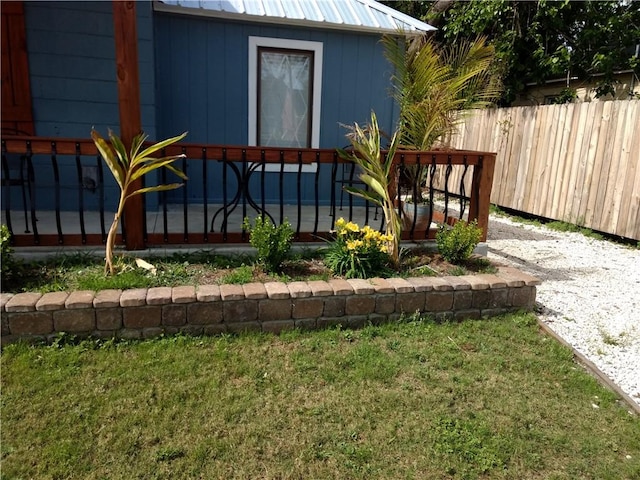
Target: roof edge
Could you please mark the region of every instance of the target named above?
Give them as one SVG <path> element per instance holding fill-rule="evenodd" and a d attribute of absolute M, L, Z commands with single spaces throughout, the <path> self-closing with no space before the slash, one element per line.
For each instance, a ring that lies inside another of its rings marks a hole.
<path fill-rule="evenodd" d="M 345 32 L 354 32 L 372 34 L 391 34 L 398 35 L 407 34 L 426 33 L 437 29 L 430 26 L 432 30 L 407 30 L 391 29 L 380 27 L 371 27 L 354 25 L 350 25 L 301 19 L 293 19 L 278 17 L 272 17 L 265 15 L 256 15 L 244 13 L 237 13 L 211 10 L 200 8 L 191 8 L 167 4 L 159 0 L 153 0 L 153 10 L 162 13 L 170 13 L 182 15 L 204 17 L 243 22 L 280 25 L 342 31 Z M 378 6 L 389 8 L 381 4 L 374 2 Z M 400 12 L 390 9 L 403 16 L 407 16 Z M 403 20 L 406 23 L 412 24 L 413 23 Z M 414 21 L 418 20 L 408 17 Z M 370 0 L 364 0 L 365 3 Z"/>

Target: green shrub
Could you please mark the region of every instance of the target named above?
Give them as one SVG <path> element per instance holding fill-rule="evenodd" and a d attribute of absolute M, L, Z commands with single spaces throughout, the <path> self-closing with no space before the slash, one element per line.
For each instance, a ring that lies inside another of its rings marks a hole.
<path fill-rule="evenodd" d="M 254 225 L 252 226 L 248 217 L 244 219 L 243 226 L 250 234 L 250 244 L 257 249 L 257 259 L 259 263 L 263 265 L 268 272 L 275 272 L 280 270 L 282 262 L 285 260 L 290 250 L 294 232 L 289 222 L 285 219 L 281 225 L 275 226 L 267 216 L 259 216 L 254 221 Z"/>
<path fill-rule="evenodd" d="M 361 230 L 358 225 L 352 222 L 348 222 L 341 218 L 336 221 L 336 239 L 331 243 L 325 256 L 325 264 L 331 269 L 334 274 L 341 275 L 347 278 L 365 278 L 383 275 L 389 271 L 388 265 L 391 260 L 389 254 L 389 244 L 392 240 L 390 235 L 385 235 L 365 225 Z"/>
<path fill-rule="evenodd" d="M 0 261 L 1 279 L 3 284 L 9 280 L 15 263 L 13 257 L 13 251 L 10 244 L 11 236 L 9 229 L 6 225 L 0 225 L 0 255 L 1 253 Z"/>
<path fill-rule="evenodd" d="M 482 231 L 477 225 L 476 220 L 470 223 L 460 220 L 451 229 L 442 224 L 436 236 L 436 241 L 439 252 L 446 260 L 452 263 L 460 263 L 468 259 L 477 245 L 480 241 L 482 235 Z"/>

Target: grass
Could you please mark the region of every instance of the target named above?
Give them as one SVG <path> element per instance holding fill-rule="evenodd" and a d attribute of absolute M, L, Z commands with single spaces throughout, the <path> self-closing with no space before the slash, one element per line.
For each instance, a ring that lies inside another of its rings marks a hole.
<path fill-rule="evenodd" d="M 166 286 L 231 283 L 240 284 L 259 281 L 327 280 L 333 276 L 322 260 L 322 252 L 309 250 L 293 255 L 284 264 L 280 273 L 268 273 L 256 265 L 255 257 L 248 255 L 216 255 L 206 251 L 146 259 L 158 269 L 154 273 L 137 266 L 133 257 L 118 257 L 116 261 L 117 275 L 105 277 L 103 261 L 95 256 L 83 254 L 60 255 L 44 261 L 18 264 L 10 280 L 3 282 L 2 290 L 7 292 L 36 291 L 43 293 L 54 291 L 89 290 L 96 291 L 109 289 L 143 288 Z M 461 275 L 475 272 L 492 273 L 497 270 L 486 260 L 474 258 L 457 267 L 442 260 L 440 256 L 424 249 L 412 249 L 403 254 L 402 267 L 395 275 L 406 277 L 411 276 L 442 275 L 454 274 Z"/>
<path fill-rule="evenodd" d="M 534 316 L 526 314 L 479 321 L 439 324 L 423 319 L 366 328 L 356 331 L 336 329 L 306 333 L 295 331 L 277 337 L 259 334 L 208 338 L 171 337 L 151 341 L 122 343 L 89 341 L 65 346 L 65 337 L 52 346 L 10 345 L 2 353 L 2 478 L 128 478 L 160 479 L 181 478 L 329 478 L 572 479 L 576 478 L 623 479 L 640 478 L 640 420 L 574 362 L 570 351 L 539 332 Z"/>

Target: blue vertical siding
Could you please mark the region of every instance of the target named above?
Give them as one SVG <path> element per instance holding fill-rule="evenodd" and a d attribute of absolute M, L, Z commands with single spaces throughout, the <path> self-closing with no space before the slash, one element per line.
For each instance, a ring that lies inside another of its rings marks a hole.
<path fill-rule="evenodd" d="M 106 136 L 108 128 L 119 132 L 119 118 L 112 3 L 103 1 L 57 2 L 25 2 L 25 19 L 35 131 L 37 135 L 88 138 L 93 126 Z M 156 134 L 155 81 L 152 12 L 150 2 L 137 2 L 139 71 L 141 91 L 141 113 L 143 129 L 153 139 Z M 34 165 L 37 184 L 42 185 L 36 193 L 37 208 L 53 208 L 53 195 L 51 163 L 48 159 L 37 158 Z M 73 192 L 77 183 L 75 158 L 59 157 L 60 175 L 67 186 L 62 195 L 62 209 L 75 208 L 78 196 Z M 106 208 L 114 208 L 118 200 L 118 188 L 105 169 Z M 97 194 L 85 189 L 86 208 L 97 208 Z M 96 164 L 91 159 L 84 159 L 83 163 Z"/>
<path fill-rule="evenodd" d="M 379 36 L 335 31 L 232 22 L 200 17 L 156 13 L 155 19 L 157 99 L 158 112 L 157 121 L 159 136 L 164 138 L 185 130 L 189 131 L 188 141 L 221 144 L 247 145 L 248 141 L 248 37 L 257 36 L 323 42 L 323 58 L 320 148 L 333 148 L 346 145 L 345 130 L 340 124 L 365 123 L 369 119 L 371 110 L 375 110 L 382 129 L 392 133 L 395 122 L 393 102 L 389 95 L 391 70 L 385 58 Z M 302 189 L 306 203 L 312 201 L 314 177 L 304 173 Z M 266 202 L 278 201 L 278 192 L 274 184 L 276 175 L 268 175 Z M 191 181 L 188 188 L 188 197 L 194 201 L 202 201 L 202 186 Z M 209 175 L 212 180 L 220 178 L 221 172 L 218 165 L 212 165 Z M 296 189 L 287 188 L 287 202 L 295 201 Z M 222 195 L 214 191 L 206 201 L 219 202 Z M 329 168 L 322 175 L 321 182 L 329 183 Z M 329 203 L 328 188 L 324 188 L 322 202 Z"/>

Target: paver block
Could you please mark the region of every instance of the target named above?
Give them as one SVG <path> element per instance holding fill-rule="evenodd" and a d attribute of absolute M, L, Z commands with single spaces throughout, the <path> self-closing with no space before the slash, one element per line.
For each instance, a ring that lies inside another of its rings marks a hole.
<path fill-rule="evenodd" d="M 4 311 L 6 303 L 15 295 L 12 293 L 6 293 L 2 292 L 4 293 L 0 293 L 0 311 Z"/>
<path fill-rule="evenodd" d="M 376 302 L 375 313 L 382 314 L 389 314 L 395 311 L 396 299 L 395 300 L 396 295 L 375 295 Z"/>
<path fill-rule="evenodd" d="M 280 320 L 286 320 L 291 318 L 292 314 L 292 305 L 290 299 L 267 299 L 259 301 L 259 310 L 258 319 L 262 322 L 270 322 Z"/>
<path fill-rule="evenodd" d="M 344 296 L 345 295 L 352 295 L 354 292 L 353 288 L 350 283 L 346 280 L 342 279 L 330 279 L 328 282 L 331 287 L 332 287 L 334 295 Z"/>
<path fill-rule="evenodd" d="M 370 295 L 374 293 L 375 289 L 369 281 L 365 279 L 348 279 L 347 281 L 351 286 L 353 290 L 356 295 Z"/>
<path fill-rule="evenodd" d="M 344 296 L 334 296 L 324 299 L 323 316 L 328 317 L 339 317 L 344 316 L 345 312 L 345 308 L 346 300 Z"/>
<path fill-rule="evenodd" d="M 66 309 L 80 309 L 93 308 L 93 301 L 95 296 L 95 292 L 86 290 L 79 291 L 74 291 L 70 293 L 66 300 L 65 305 Z"/>
<path fill-rule="evenodd" d="M 229 284 L 225 284 L 220 286 L 220 292 L 222 301 L 235 301 L 244 299 L 244 291 L 242 285 Z"/>
<path fill-rule="evenodd" d="M 70 295 L 66 292 L 48 292 L 43 295 L 38 301 L 35 306 L 36 310 L 40 311 L 59 310 L 64 309 L 67 298 Z"/>
<path fill-rule="evenodd" d="M 306 282 L 300 281 L 296 281 L 287 284 L 289 292 L 291 298 L 304 298 L 312 296 L 312 292 L 310 287 Z"/>
<path fill-rule="evenodd" d="M 425 292 L 415 292 L 413 293 L 398 294 L 396 297 L 396 304 L 395 311 L 398 312 L 412 314 L 418 312 L 422 312 L 425 308 Z"/>
<path fill-rule="evenodd" d="M 196 297 L 198 302 L 208 302 L 217 301 L 221 300 L 220 286 L 216 285 L 201 285 L 197 287 Z"/>
<path fill-rule="evenodd" d="M 346 298 L 345 310 L 345 314 L 349 316 L 354 315 L 367 315 L 375 312 L 376 302 L 376 298 L 372 295 L 354 295 Z"/>
<path fill-rule="evenodd" d="M 180 326 L 186 324 L 187 314 L 187 306 L 182 304 L 171 304 L 162 306 L 162 324 L 166 326 Z"/>
<path fill-rule="evenodd" d="M 449 277 L 429 277 L 429 279 L 432 284 L 435 291 L 449 291 L 454 289 L 454 287 L 449 281 Z"/>
<path fill-rule="evenodd" d="M 465 279 L 458 276 L 450 276 L 445 278 L 449 285 L 453 286 L 454 291 L 458 291 L 462 290 L 463 291 L 471 289 L 471 285 Z"/>
<path fill-rule="evenodd" d="M 376 294 L 391 294 L 396 292 L 395 287 L 389 283 L 386 279 L 376 277 L 369 280 L 372 286 L 373 286 Z"/>
<path fill-rule="evenodd" d="M 323 314 L 324 304 L 323 300 L 320 298 L 299 298 L 292 302 L 292 318 L 297 319 L 317 318 Z"/>
<path fill-rule="evenodd" d="M 195 303 L 187 305 L 187 320 L 188 324 L 201 325 L 217 324 L 223 321 L 223 302 L 203 302 L 201 303 Z"/>
<path fill-rule="evenodd" d="M 290 299 L 290 292 L 288 287 L 285 283 L 281 282 L 268 282 L 264 284 L 269 300 L 270 299 L 276 300 L 279 299 Z"/>
<path fill-rule="evenodd" d="M 153 287 L 148 289 L 146 296 L 146 303 L 149 305 L 163 305 L 168 304 L 172 302 L 172 287 Z"/>
<path fill-rule="evenodd" d="M 8 312 L 27 312 L 36 310 L 35 306 L 42 296 L 42 294 L 33 292 L 17 293 L 9 299 L 5 305 L 5 310 Z"/>
<path fill-rule="evenodd" d="M 191 303 L 196 302 L 196 291 L 194 286 L 190 285 L 186 286 L 177 286 L 172 288 L 172 303 L 177 304 Z"/>
<path fill-rule="evenodd" d="M 424 292 L 433 290 L 434 286 L 432 282 L 429 277 L 413 277 L 405 279 L 414 287 L 415 292 Z"/>
<path fill-rule="evenodd" d="M 53 320 L 51 312 L 37 312 L 29 312 L 13 313 L 8 315 L 9 328 L 12 335 L 41 335 L 53 332 Z"/>
<path fill-rule="evenodd" d="M 94 308 L 111 308 L 120 306 L 120 298 L 123 290 L 115 289 L 109 289 L 97 292 L 94 298 L 93 303 Z"/>
<path fill-rule="evenodd" d="M 506 288 L 507 285 L 505 280 L 495 275 L 491 274 L 478 274 L 474 276 L 486 281 L 489 285 L 489 289 L 499 289 Z"/>
<path fill-rule="evenodd" d="M 296 319 L 294 320 L 295 328 L 302 330 L 308 331 L 309 330 L 315 330 L 317 327 L 317 319 L 315 318 L 302 318 L 300 319 Z"/>
<path fill-rule="evenodd" d="M 327 282 L 319 280 L 311 281 L 307 282 L 311 290 L 313 296 L 328 296 L 333 295 L 333 289 Z"/>
<path fill-rule="evenodd" d="M 251 300 L 256 300 L 263 299 L 267 298 L 267 292 L 264 284 L 255 282 L 254 283 L 250 283 L 242 285 L 243 290 L 245 298 Z"/>
<path fill-rule="evenodd" d="M 395 292 L 399 294 L 410 293 L 415 291 L 413 285 L 406 280 L 402 278 L 397 278 L 395 277 L 387 279 L 387 282 L 394 287 Z"/>
<path fill-rule="evenodd" d="M 427 292 L 426 295 L 425 307 L 425 311 L 430 312 L 438 312 L 452 310 L 454 293 L 453 291 L 434 291 L 432 292 Z"/>
<path fill-rule="evenodd" d="M 75 309 L 59 310 L 53 312 L 54 330 L 57 332 L 67 332 L 71 333 L 84 332 L 91 332 L 96 328 L 95 319 L 95 309 L 81 308 Z"/>
<path fill-rule="evenodd" d="M 459 291 L 454 291 L 453 306 L 454 311 L 471 309 L 473 300 L 473 292 L 470 290 L 457 290 Z"/>
<path fill-rule="evenodd" d="M 146 306 L 127 308 L 123 309 L 123 323 L 126 329 L 140 329 L 144 328 L 157 327 L 161 325 L 162 317 L 162 307 L 157 305 Z"/>
<path fill-rule="evenodd" d="M 96 324 L 96 329 L 106 331 L 117 330 L 122 327 L 122 308 L 101 308 L 95 310 Z"/>
<path fill-rule="evenodd" d="M 294 320 L 291 319 L 287 320 L 267 321 L 262 323 L 262 331 L 277 334 L 281 333 L 282 331 L 291 330 L 295 328 Z"/>
<path fill-rule="evenodd" d="M 474 275 L 465 275 L 458 278 L 467 281 L 470 285 L 472 290 L 484 290 L 489 289 L 489 282 L 484 279 L 478 277 Z"/>
<path fill-rule="evenodd" d="M 142 306 L 146 305 L 146 300 L 147 288 L 141 288 L 139 289 L 131 289 L 123 291 L 120 297 L 120 305 L 123 307 L 135 307 Z"/>
<path fill-rule="evenodd" d="M 223 309 L 223 316 L 224 322 L 228 324 L 230 323 L 249 322 L 257 320 L 258 308 L 258 300 L 245 300 L 243 301 L 222 301 Z"/>

